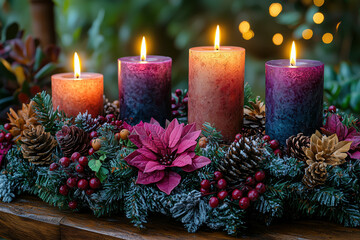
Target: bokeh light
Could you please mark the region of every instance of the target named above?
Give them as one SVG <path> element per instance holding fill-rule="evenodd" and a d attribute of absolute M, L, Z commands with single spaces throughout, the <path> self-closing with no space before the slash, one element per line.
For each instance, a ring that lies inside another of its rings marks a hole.
<path fill-rule="evenodd" d="M 239 25 L 239 30 L 241 33 L 245 33 L 249 31 L 250 29 L 250 23 L 247 21 L 242 21 Z"/>
<path fill-rule="evenodd" d="M 341 23 L 341 21 L 337 23 L 336 28 L 336 33 L 339 29 L 339 27 Z"/>
<path fill-rule="evenodd" d="M 324 20 L 324 15 L 320 12 L 318 12 L 314 14 L 313 17 L 313 21 L 317 24 L 321 24 Z"/>
<path fill-rule="evenodd" d="M 324 4 L 324 0 L 315 0 L 313 1 L 315 6 L 320 7 Z"/>
<path fill-rule="evenodd" d="M 245 40 L 249 40 L 254 37 L 254 32 L 251 30 L 250 30 L 246 32 L 242 34 L 242 35 Z"/>
<path fill-rule="evenodd" d="M 328 44 L 332 42 L 333 40 L 333 35 L 330 33 L 325 33 L 322 37 L 322 41 L 326 44 Z"/>
<path fill-rule="evenodd" d="M 307 40 L 311 39 L 313 35 L 313 31 L 310 29 L 305 29 L 304 31 L 303 29 L 302 36 L 305 40 Z"/>
<path fill-rule="evenodd" d="M 269 8 L 269 13 L 272 17 L 276 17 L 281 13 L 282 9 L 282 5 L 279 3 L 272 3 Z"/>
<path fill-rule="evenodd" d="M 283 42 L 283 35 L 279 33 L 275 33 L 272 39 L 272 40 L 275 45 L 281 45 Z"/>

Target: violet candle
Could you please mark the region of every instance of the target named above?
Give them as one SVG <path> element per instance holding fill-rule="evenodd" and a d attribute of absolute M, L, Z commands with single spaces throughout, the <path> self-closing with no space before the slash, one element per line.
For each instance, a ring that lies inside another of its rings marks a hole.
<path fill-rule="evenodd" d="M 324 64 L 319 61 L 298 59 L 292 66 L 287 58 L 280 60 L 271 60 L 266 63 L 266 132 L 272 139 L 277 139 L 281 144 L 285 144 L 287 138 L 301 132 L 306 135 L 310 135 L 322 125 L 323 107 L 324 71 Z"/>
<path fill-rule="evenodd" d="M 220 131 L 226 142 L 232 142 L 236 134 L 240 132 L 242 125 L 244 93 L 244 76 L 245 54 L 245 49 L 239 47 L 219 46 L 219 39 L 215 39 L 215 47 L 195 47 L 190 49 L 189 54 L 189 88 L 188 117 L 189 123 L 196 123 L 197 129 L 201 129 L 203 123 L 208 122 L 212 124 Z"/>
<path fill-rule="evenodd" d="M 55 110 L 58 106 L 60 110 L 64 111 L 66 115 L 74 117 L 81 113 L 88 111 L 94 118 L 103 112 L 103 75 L 96 73 L 80 73 L 80 61 L 76 52 L 74 55 L 74 73 L 63 73 L 52 75 L 51 79 L 52 95 L 53 106 Z"/>
<path fill-rule="evenodd" d="M 169 57 L 151 55 L 147 57 L 144 50 L 145 46 L 145 42 L 143 37 L 142 52 L 141 56 L 124 57 L 118 59 L 118 79 L 120 110 L 120 118 L 129 121 L 135 124 L 141 121 L 149 122 L 151 118 L 155 119 L 164 126 L 166 119 L 170 119 L 171 103 L 171 75 L 172 59 Z"/>

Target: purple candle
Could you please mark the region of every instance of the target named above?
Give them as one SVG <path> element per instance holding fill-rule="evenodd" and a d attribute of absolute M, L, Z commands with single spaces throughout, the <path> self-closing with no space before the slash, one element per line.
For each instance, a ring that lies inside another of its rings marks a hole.
<path fill-rule="evenodd" d="M 165 124 L 165 120 L 170 118 L 171 82 L 171 72 L 172 60 L 170 57 L 149 55 L 147 57 L 144 50 L 145 46 L 145 42 L 143 37 L 142 52 L 141 56 L 124 57 L 118 59 L 118 80 L 120 107 L 120 117 L 135 124 L 141 121 L 149 122 L 152 117 L 164 125 Z"/>
<path fill-rule="evenodd" d="M 273 139 L 277 139 L 281 144 L 285 144 L 287 138 L 301 132 L 306 135 L 310 135 L 322 125 L 323 107 L 324 71 L 324 65 L 321 61 L 299 59 L 299 61 L 294 58 L 289 61 L 285 59 L 268 61 L 266 64 L 266 134 Z"/>

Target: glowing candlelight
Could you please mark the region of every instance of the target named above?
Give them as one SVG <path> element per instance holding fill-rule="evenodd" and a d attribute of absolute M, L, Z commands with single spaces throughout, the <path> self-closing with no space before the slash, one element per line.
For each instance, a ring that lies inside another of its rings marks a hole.
<path fill-rule="evenodd" d="M 219 25 L 217 25 L 217 27 L 215 37 L 214 49 L 217 50 L 221 49 L 220 48 L 220 34 Z"/>
<path fill-rule="evenodd" d="M 78 55 L 76 51 L 74 54 L 74 77 L 76 78 L 80 78 L 81 69 L 80 60 Z"/>
<path fill-rule="evenodd" d="M 141 49 L 141 53 L 140 60 L 142 61 L 146 61 L 146 46 L 145 37 L 143 36 L 142 40 Z"/>
<path fill-rule="evenodd" d="M 292 66 L 296 66 L 296 51 L 295 42 L 293 41 L 291 50 L 290 59 L 290 65 Z"/>

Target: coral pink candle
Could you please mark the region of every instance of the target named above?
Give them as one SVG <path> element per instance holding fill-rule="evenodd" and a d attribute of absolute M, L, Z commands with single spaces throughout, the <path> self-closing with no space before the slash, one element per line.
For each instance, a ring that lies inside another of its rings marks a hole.
<path fill-rule="evenodd" d="M 80 62 L 76 52 L 74 58 L 74 65 L 75 73 L 63 73 L 52 75 L 51 79 L 53 106 L 55 110 L 58 106 L 60 110 L 64 111 L 67 116 L 76 116 L 80 113 L 88 111 L 93 117 L 95 117 L 102 113 L 103 107 L 103 75 L 96 73 L 80 73 Z"/>
<path fill-rule="evenodd" d="M 235 135 L 240 132 L 242 125 L 244 94 L 244 76 L 245 54 L 245 49 L 238 47 L 219 46 L 219 30 L 218 28 L 215 40 L 215 47 L 195 47 L 190 49 L 189 54 L 189 92 L 188 115 L 189 123 L 195 123 L 199 130 L 204 122 L 209 122 L 215 126 L 222 133 L 225 141 L 230 142 L 234 139 Z"/>

